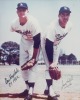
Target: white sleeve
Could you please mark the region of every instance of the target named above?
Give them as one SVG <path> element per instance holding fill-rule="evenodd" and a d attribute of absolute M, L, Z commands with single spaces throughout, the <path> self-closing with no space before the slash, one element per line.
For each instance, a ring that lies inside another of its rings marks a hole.
<path fill-rule="evenodd" d="M 69 24 L 69 28 L 68 32 L 69 34 L 72 29 L 72 25 L 73 26 L 71 22 L 69 22 L 68 26 Z"/>
<path fill-rule="evenodd" d="M 55 29 L 53 28 L 48 28 L 48 30 L 46 32 L 46 38 L 53 42 L 55 41 Z"/>
<path fill-rule="evenodd" d="M 32 27 L 32 35 L 34 36 L 38 34 L 39 33 L 41 33 L 41 29 L 39 24 L 37 20 L 35 20 L 32 24 L 31 29 Z"/>
<path fill-rule="evenodd" d="M 12 32 L 16 31 L 16 29 L 17 21 L 15 20 L 11 23 L 10 28 L 11 33 Z"/>
<path fill-rule="evenodd" d="M 10 31 L 13 32 L 15 31 L 15 29 L 11 23 Z"/>

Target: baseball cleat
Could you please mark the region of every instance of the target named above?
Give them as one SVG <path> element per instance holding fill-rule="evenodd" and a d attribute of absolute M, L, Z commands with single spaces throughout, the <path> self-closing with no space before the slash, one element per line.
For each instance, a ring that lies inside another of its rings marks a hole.
<path fill-rule="evenodd" d="M 27 94 L 28 96 L 28 90 L 27 89 L 23 91 L 24 92 L 12 94 L 8 94 L 8 97 L 13 98 L 18 98 L 16 97 L 20 98 L 24 98 Z"/>
<path fill-rule="evenodd" d="M 44 95 L 49 95 L 49 90 L 45 90 L 44 93 Z"/>
<path fill-rule="evenodd" d="M 46 100 L 58 100 L 57 96 L 52 96 L 48 95 L 48 99 Z"/>
<path fill-rule="evenodd" d="M 32 95 L 28 94 L 29 95 L 25 97 L 24 100 L 32 100 Z"/>

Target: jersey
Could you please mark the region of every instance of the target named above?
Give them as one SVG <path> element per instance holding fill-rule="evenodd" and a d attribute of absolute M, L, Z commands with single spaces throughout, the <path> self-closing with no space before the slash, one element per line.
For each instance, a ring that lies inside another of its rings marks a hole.
<path fill-rule="evenodd" d="M 33 50 L 34 41 L 32 40 L 25 39 L 27 38 L 26 34 L 28 33 L 29 34 L 30 33 L 33 37 L 40 33 L 41 33 L 41 29 L 37 20 L 38 19 L 36 19 L 32 16 L 28 14 L 27 17 L 28 20 L 27 21 L 24 25 L 20 25 L 19 18 L 15 19 L 12 23 L 11 26 L 11 30 L 12 32 L 16 32 L 20 33 L 22 37 L 21 36 L 20 49 L 20 55 L 21 53 L 24 54 L 27 50 L 29 54 L 30 59 L 31 58 L 30 54 L 31 55 L 34 53 L 32 52 Z"/>
<path fill-rule="evenodd" d="M 68 21 L 65 28 L 63 28 L 60 26 L 58 21 L 54 22 L 52 22 L 48 28 L 46 32 L 46 38 L 55 43 L 54 44 L 54 45 L 58 45 L 61 41 L 70 31 L 72 27 L 72 25 L 70 21 Z"/>
<path fill-rule="evenodd" d="M 53 62 L 56 63 L 58 63 L 58 61 L 60 50 L 60 45 L 59 45 L 62 40 L 70 31 L 72 27 L 72 26 L 71 22 L 68 21 L 65 28 L 63 28 L 60 26 L 58 21 L 53 22 L 53 20 L 48 27 L 47 27 L 45 32 L 44 33 L 42 37 L 42 41 L 41 45 L 42 47 L 42 51 L 44 55 L 43 54 L 45 61 L 46 65 L 49 66 L 48 58 L 49 58 L 47 54 L 46 55 L 46 50 L 44 49 L 45 47 L 46 39 L 51 40 L 49 41 L 53 42 L 53 56 L 52 54 L 53 58 Z M 43 45 L 44 43 L 44 47 Z"/>
<path fill-rule="evenodd" d="M 21 34 L 22 34 L 22 36 L 23 38 L 25 34 L 26 36 L 25 31 L 27 33 L 31 33 L 32 35 L 33 36 L 38 35 L 36 34 L 41 33 L 41 29 L 37 20 L 38 19 L 36 19 L 32 16 L 31 15 L 27 15 L 27 17 L 28 21 L 23 25 L 20 25 L 19 18 L 18 18 L 12 22 L 11 26 L 11 30 L 12 32 L 17 31 Z"/>

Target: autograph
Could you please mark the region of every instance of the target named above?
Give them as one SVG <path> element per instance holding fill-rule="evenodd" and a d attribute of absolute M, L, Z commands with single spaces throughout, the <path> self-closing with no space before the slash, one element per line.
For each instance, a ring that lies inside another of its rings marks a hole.
<path fill-rule="evenodd" d="M 67 77 L 67 79 L 65 83 L 62 79 L 62 89 L 64 89 L 72 85 L 73 76 L 71 74 L 68 79 Z"/>
<path fill-rule="evenodd" d="M 5 84 L 8 84 L 10 88 L 14 82 L 16 82 L 19 77 L 18 75 L 17 75 L 19 71 L 16 67 L 16 69 L 14 69 L 13 74 L 9 74 L 8 78 L 4 78 L 5 80 Z"/>

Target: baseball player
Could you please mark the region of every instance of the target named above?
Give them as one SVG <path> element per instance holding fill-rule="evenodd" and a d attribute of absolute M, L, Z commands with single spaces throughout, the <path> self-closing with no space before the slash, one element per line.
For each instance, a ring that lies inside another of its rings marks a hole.
<path fill-rule="evenodd" d="M 69 20 L 70 14 L 71 12 L 69 8 L 65 6 L 64 6 L 60 8 L 58 16 L 58 20 L 54 22 L 51 22 L 50 26 L 48 27 L 46 31 L 44 36 L 42 36 L 42 40 L 41 45 L 44 58 L 46 64 L 48 68 L 53 68 L 51 69 L 55 68 L 53 69 L 58 69 L 57 64 L 58 64 L 58 60 L 60 48 L 60 43 L 65 36 L 71 31 L 71 26 L 72 28 L 71 22 Z M 52 87 L 52 80 L 50 76 L 48 71 L 46 71 L 46 79 L 47 87 L 45 91 L 44 92 L 47 96 L 48 94 L 48 100 L 58 100 L 57 96 L 55 95 Z M 54 88 L 54 85 L 53 86 Z"/>
<path fill-rule="evenodd" d="M 29 10 L 28 12 L 28 7 L 26 3 L 20 2 L 19 4 L 18 2 L 17 8 L 17 12 L 18 18 L 14 21 L 13 21 L 11 26 L 11 30 L 14 32 L 20 33 L 22 37 L 21 36 L 20 51 L 20 65 L 23 66 L 24 64 L 24 63 L 28 62 L 28 65 L 33 66 L 34 64 L 38 59 L 39 50 L 40 42 L 40 37 L 41 31 L 38 21 L 32 16 L 28 14 Z M 27 87 L 27 91 L 26 89 L 25 93 L 21 94 L 24 95 L 26 92 L 26 96 L 25 100 L 30 100 L 32 99 L 32 95 L 35 83 L 35 70 L 36 64 L 33 68 L 22 70 L 22 75 Z"/>

